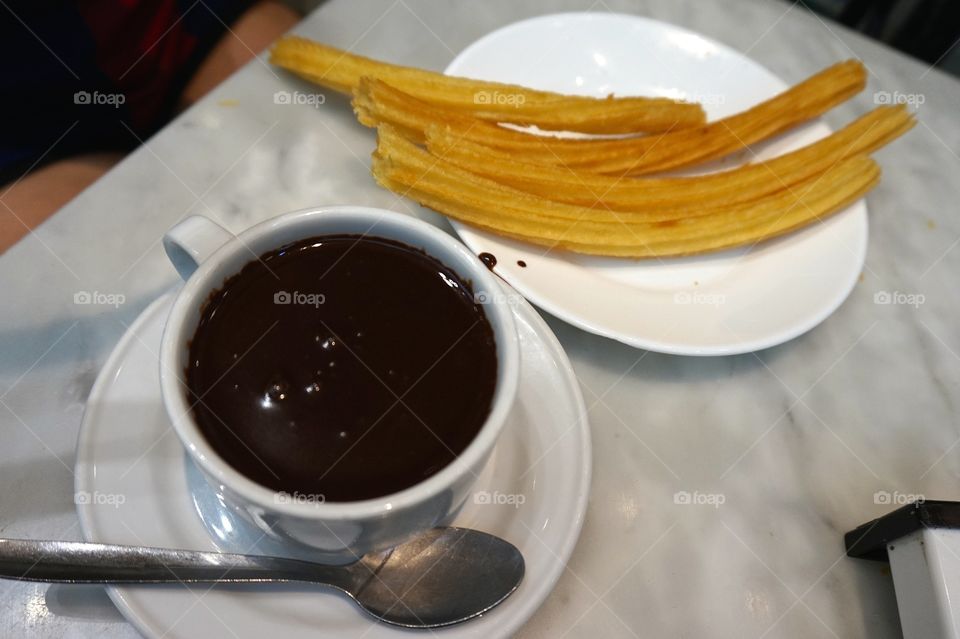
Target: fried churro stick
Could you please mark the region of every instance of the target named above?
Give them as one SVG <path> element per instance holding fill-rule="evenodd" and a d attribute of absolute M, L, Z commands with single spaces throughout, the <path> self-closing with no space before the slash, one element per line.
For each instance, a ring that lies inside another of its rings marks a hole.
<path fill-rule="evenodd" d="M 542 245 L 591 254 L 639 257 L 659 257 L 696 254 L 763 241 L 817 221 L 855 201 L 876 184 L 879 178 L 879 167 L 866 156 L 856 156 L 842 161 L 822 174 L 798 184 L 797 188 L 706 215 L 663 221 L 643 221 L 642 213 L 636 216 L 553 202 L 496 183 L 451 165 L 417 147 L 388 126 L 380 127 L 378 147 L 373 164 L 374 177 L 384 186 L 458 220 L 493 232 Z"/>
<path fill-rule="evenodd" d="M 385 63 L 295 36 L 286 36 L 276 43 L 271 52 L 271 62 L 315 83 L 349 95 L 358 85 L 361 77 L 377 78 L 421 100 L 487 121 L 531 125 L 550 130 L 564 130 L 591 133 L 622 133 L 657 132 L 700 125 L 706 119 L 701 105 L 664 98 L 570 96 L 513 85 L 448 76 L 435 72 Z"/>
<path fill-rule="evenodd" d="M 912 128 L 915 120 L 903 105 L 879 107 L 840 130 L 808 146 L 767 161 L 707 175 L 691 177 L 661 178 L 615 177 L 588 173 L 564 167 L 534 164 L 460 138 L 448 128 L 433 126 L 427 129 L 426 142 L 430 153 L 458 167 L 529 193 L 556 201 L 589 206 L 601 205 L 614 210 L 656 212 L 668 219 L 684 214 L 696 215 L 708 210 L 757 199 L 785 189 L 825 171 L 838 162 L 851 156 L 872 153 Z"/>
<path fill-rule="evenodd" d="M 563 166 L 589 172 L 616 175 L 641 175 L 687 167 L 721 158 L 815 118 L 859 92 L 865 84 L 865 72 L 860 62 L 848 61 L 833 66 L 767 101 L 738 114 L 695 128 L 649 136 L 610 140 L 570 140 L 531 135 L 499 127 L 426 103 L 375 80 L 361 82 L 355 95 L 354 105 L 361 123 L 371 126 L 381 123 L 396 124 L 411 139 L 422 140 L 427 129 L 438 124 L 448 127 L 451 132 L 473 142 L 508 151 L 512 155 L 527 162 Z"/>

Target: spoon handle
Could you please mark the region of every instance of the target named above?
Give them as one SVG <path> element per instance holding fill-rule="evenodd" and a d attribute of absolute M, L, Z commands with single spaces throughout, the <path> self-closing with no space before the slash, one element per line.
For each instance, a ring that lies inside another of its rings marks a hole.
<path fill-rule="evenodd" d="M 70 583 L 106 583 L 111 584 L 158 583 L 305 581 L 343 587 L 349 582 L 349 571 L 343 567 L 327 566 L 289 559 L 209 552 L 76 542 L 0 539 L 0 578 L 31 581 Z"/>

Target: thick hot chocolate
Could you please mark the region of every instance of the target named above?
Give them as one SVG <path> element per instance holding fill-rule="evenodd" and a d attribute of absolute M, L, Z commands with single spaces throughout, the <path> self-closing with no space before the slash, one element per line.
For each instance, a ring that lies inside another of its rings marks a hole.
<path fill-rule="evenodd" d="M 411 486 L 440 471 L 468 446 L 489 416 L 498 366 L 493 332 L 481 306 L 476 303 L 470 285 L 449 268 L 419 250 L 391 240 L 369 236 L 333 235 L 303 240 L 271 252 L 247 264 L 208 299 L 192 342 L 186 379 L 195 418 L 208 442 L 234 469 L 262 485 L 298 498 L 342 502 L 385 496 Z"/>

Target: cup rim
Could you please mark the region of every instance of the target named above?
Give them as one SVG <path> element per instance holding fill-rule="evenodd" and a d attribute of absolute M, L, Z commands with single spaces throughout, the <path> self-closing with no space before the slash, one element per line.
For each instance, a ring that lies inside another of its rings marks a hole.
<path fill-rule="evenodd" d="M 466 279 L 472 280 L 475 290 L 502 291 L 497 278 L 467 247 L 435 226 L 417 218 L 385 209 L 350 205 L 332 205 L 295 210 L 256 224 L 228 241 L 203 262 L 183 285 L 174 301 L 164 328 L 159 356 L 161 390 L 165 408 L 179 438 L 191 457 L 209 475 L 244 499 L 268 511 L 306 519 L 347 521 L 382 516 L 394 510 L 402 510 L 423 502 L 452 486 L 458 478 L 472 470 L 493 447 L 503 428 L 514 401 L 519 379 L 519 343 L 513 313 L 506 301 L 500 295 L 483 307 L 489 318 L 496 313 L 498 322 L 490 321 L 498 344 L 502 341 L 502 357 L 498 357 L 498 377 L 488 416 L 465 450 L 437 473 L 414 485 L 380 497 L 348 502 L 278 502 L 275 496 L 284 491 L 275 491 L 252 480 L 235 469 L 212 448 L 196 424 L 185 395 L 186 382 L 170 367 L 176 365 L 181 346 L 190 336 L 183 335 L 188 310 L 208 295 L 220 282 L 208 282 L 222 258 L 244 249 L 244 244 L 304 219 L 324 215 L 369 220 L 372 226 L 362 234 L 377 237 L 376 226 L 384 221 L 425 238 L 425 252 L 433 257 L 428 245 L 441 244 L 461 259 L 462 264 L 445 264 Z"/>

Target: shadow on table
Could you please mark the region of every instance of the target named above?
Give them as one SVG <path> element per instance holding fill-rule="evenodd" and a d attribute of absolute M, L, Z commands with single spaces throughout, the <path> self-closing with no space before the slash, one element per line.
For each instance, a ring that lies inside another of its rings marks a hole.
<path fill-rule="evenodd" d="M 58 516 L 75 510 L 72 469 L 74 464 L 74 454 L 72 450 L 69 456 L 61 456 L 60 460 L 49 454 L 38 457 L 6 462 L 0 466 L 0 486 L 3 486 L 2 515 L 0 523 L 4 529 L 12 522 L 20 524 Z M 44 486 L 44 490 L 38 491 L 37 486 Z M 55 485 L 62 488 L 52 489 Z"/>
<path fill-rule="evenodd" d="M 128 300 L 116 308 L 106 306 L 94 313 L 81 313 L 87 306 L 72 306 L 67 308 L 52 321 L 38 324 L 29 324 L 6 330 L 0 330 L 0 352 L 4 353 L 0 361 L 0 377 L 9 376 L 11 384 L 19 381 L 19 377 L 26 373 L 32 376 L 42 374 L 44 367 L 69 362 L 83 363 L 96 362 L 96 369 L 93 375 L 87 375 L 89 384 L 86 389 L 82 389 L 82 399 L 86 398 L 99 367 L 109 354 L 115 344 L 148 305 L 171 288 L 165 286 Z M 81 312 L 72 312 L 76 308 Z"/>
<path fill-rule="evenodd" d="M 45 594 L 45 602 L 48 609 L 54 615 L 80 621 L 103 622 L 119 622 L 125 620 L 110 599 L 102 585 L 50 584 Z"/>
<path fill-rule="evenodd" d="M 854 586 L 852 590 L 856 595 L 866 637 L 882 629 L 884 636 L 900 637 L 901 632 L 893 579 L 888 564 L 884 563 L 847 558 L 843 560 L 853 562 L 852 579 Z"/>

